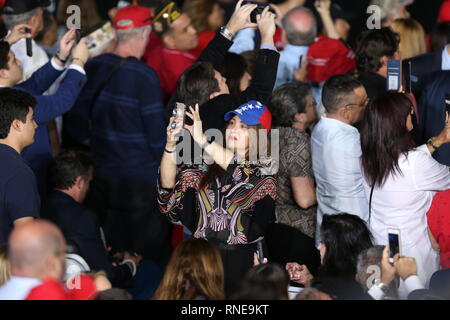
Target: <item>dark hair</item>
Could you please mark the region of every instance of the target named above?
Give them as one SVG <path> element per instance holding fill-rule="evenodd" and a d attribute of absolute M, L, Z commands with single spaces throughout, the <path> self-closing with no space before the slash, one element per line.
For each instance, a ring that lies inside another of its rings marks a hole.
<path fill-rule="evenodd" d="M 280 265 L 276 263 L 266 263 L 264 264 L 260 264 L 250 269 L 247 273 L 245 278 L 250 281 L 260 282 L 262 283 L 266 282 L 270 282 L 274 284 L 278 292 L 277 296 L 281 298 L 288 299 L 289 297 L 288 293 L 288 289 L 290 278 L 288 273 L 285 268 Z"/>
<path fill-rule="evenodd" d="M 205 62 L 196 62 L 185 70 L 180 77 L 177 82 L 176 94 L 179 102 L 182 102 L 188 106 L 194 106 L 197 102 L 200 106 L 209 100 L 212 93 L 219 91 L 219 85 L 214 72 L 215 71 L 211 63 Z"/>
<path fill-rule="evenodd" d="M 439 51 L 443 49 L 447 44 L 450 44 L 450 22 L 441 22 L 443 23 L 438 23 L 432 30 L 430 34 L 430 47 L 432 52 Z"/>
<path fill-rule="evenodd" d="M 389 175 L 396 171 L 401 174 L 398 162 L 399 156 L 406 153 L 414 147 L 414 142 L 406 126 L 406 120 L 411 111 L 412 104 L 408 97 L 404 94 L 396 92 L 388 92 L 378 96 L 369 102 L 363 117 L 361 131 L 362 166 L 366 178 L 371 185 L 375 184 L 381 186 Z"/>
<path fill-rule="evenodd" d="M 282 300 L 286 298 L 279 295 L 279 290 L 273 282 L 265 281 L 267 282 L 244 279 L 239 285 L 235 291 L 229 298 L 229 300 Z"/>
<path fill-rule="evenodd" d="M 4 69 L 9 70 L 8 62 L 9 60 L 10 45 L 8 42 L 4 41 L 0 41 L 0 69 Z"/>
<path fill-rule="evenodd" d="M 321 227 L 321 242 L 325 245 L 326 251 L 319 272 L 320 275 L 333 276 L 355 276 L 357 271 L 357 259 L 359 254 L 364 250 L 373 246 L 372 241 L 372 235 L 364 221 L 356 215 L 346 214 L 335 214 L 331 215 L 324 215 Z"/>
<path fill-rule="evenodd" d="M 200 183 L 199 188 L 201 189 L 207 187 L 211 183 L 216 180 L 216 178 L 220 179 L 227 173 L 219 164 L 215 163 L 215 162 L 208 166 L 207 170 Z M 258 158 L 265 151 L 268 153 L 263 155 L 267 155 L 270 156 L 271 148 L 271 143 L 269 134 L 267 134 L 266 146 L 266 150 L 263 149 L 264 143 L 260 143 L 260 136 L 258 131 L 262 130 L 266 131 L 262 125 L 258 124 L 259 125 L 251 125 L 247 126 L 248 130 L 254 130 L 256 138 L 256 142 L 249 138 L 249 148 L 253 141 L 253 143 L 256 149 L 258 154 Z M 229 121 L 227 121 L 226 124 L 222 130 L 222 136 L 225 137 L 226 135 L 226 129 L 229 125 Z M 248 161 L 249 155 L 247 152 L 246 158 Z"/>
<path fill-rule="evenodd" d="M 43 40 L 44 39 L 44 35 L 49 31 L 52 26 L 53 22 L 54 23 L 56 24 L 56 20 L 53 16 L 48 10 L 44 10 L 43 13 L 43 28 L 39 34 L 33 39 L 37 42 L 39 42 Z"/>
<path fill-rule="evenodd" d="M 76 179 L 81 176 L 86 180 L 88 179 L 89 169 L 94 163 L 91 157 L 87 152 L 79 150 L 64 150 L 55 158 L 49 169 L 49 180 L 52 188 L 64 190 L 71 188 L 75 183 Z"/>
<path fill-rule="evenodd" d="M 354 90 L 362 86 L 362 83 L 352 76 L 348 75 L 343 75 L 339 74 L 331 77 L 325 82 L 322 93 L 322 102 L 327 112 L 331 113 L 335 113 L 343 104 L 347 102 L 348 97 L 354 93 Z"/>
<path fill-rule="evenodd" d="M 246 63 L 247 67 L 247 72 L 253 75 L 256 64 L 258 50 L 250 50 L 240 53 L 240 54 L 244 59 Z"/>
<path fill-rule="evenodd" d="M 228 52 L 225 57 L 221 65 L 217 69 L 222 75 L 222 76 L 226 78 L 226 82 L 228 86 L 230 93 L 234 95 L 238 95 L 241 91 L 240 86 L 241 79 L 246 71 L 248 72 L 247 64 L 243 56 L 233 53 Z"/>
<path fill-rule="evenodd" d="M 290 82 L 282 85 L 273 92 L 269 105 L 273 118 L 273 125 L 280 127 L 292 127 L 295 115 L 299 113 L 304 113 L 307 105 L 307 96 L 312 95 L 311 90 L 311 84 L 300 82 Z"/>
<path fill-rule="evenodd" d="M 15 120 L 19 120 L 24 123 L 26 122 L 26 117 L 31 107 L 33 110 L 37 103 L 36 99 L 31 95 L 23 91 L 15 89 L 9 88 L 2 88 L 0 91 L 0 139 L 5 139 L 9 134 L 12 123 Z"/>
<path fill-rule="evenodd" d="M 132 300 L 133 298 L 131 294 L 127 291 L 123 289 L 116 288 L 112 288 L 110 289 L 104 290 L 99 292 L 95 298 L 95 300 Z"/>
<path fill-rule="evenodd" d="M 399 36 L 397 33 L 393 32 L 391 28 L 385 26 L 385 28 L 370 30 L 362 33 L 357 41 L 356 54 L 357 69 L 360 73 L 373 72 L 377 72 L 382 66 L 380 60 L 383 56 L 392 57 L 399 48 Z"/>

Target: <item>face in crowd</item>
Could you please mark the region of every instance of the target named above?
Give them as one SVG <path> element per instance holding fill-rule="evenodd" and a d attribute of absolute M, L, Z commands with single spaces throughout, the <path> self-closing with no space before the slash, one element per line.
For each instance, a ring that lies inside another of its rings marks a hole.
<path fill-rule="evenodd" d="M 244 154 L 248 151 L 249 147 L 249 126 L 242 122 L 236 114 L 229 122 L 226 128 L 226 134 L 225 138 L 226 138 L 227 147 L 232 150 L 239 153 Z"/>
<path fill-rule="evenodd" d="M 190 50 L 195 48 L 198 46 L 198 42 L 196 30 L 194 28 L 191 24 L 191 20 L 187 14 L 183 13 L 179 18 L 172 22 L 170 26 L 169 36 L 170 40 L 175 48 L 179 50 Z"/>

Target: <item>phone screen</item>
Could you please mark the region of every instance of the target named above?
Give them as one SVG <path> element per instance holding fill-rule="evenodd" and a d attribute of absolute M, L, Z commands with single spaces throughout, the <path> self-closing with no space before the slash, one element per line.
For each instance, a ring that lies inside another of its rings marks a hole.
<path fill-rule="evenodd" d="M 263 241 L 258 241 L 257 244 L 258 257 L 259 263 L 263 263 L 264 257 L 262 242 Z"/>
<path fill-rule="evenodd" d="M 397 59 L 389 59 L 387 65 L 387 90 L 395 90 L 395 91 L 399 90 L 402 82 L 401 79 L 401 61 Z"/>
<path fill-rule="evenodd" d="M 394 233 L 390 233 L 388 234 L 389 240 L 389 253 L 390 261 L 392 258 L 392 262 L 395 255 L 400 253 L 399 236 L 398 234 Z"/>

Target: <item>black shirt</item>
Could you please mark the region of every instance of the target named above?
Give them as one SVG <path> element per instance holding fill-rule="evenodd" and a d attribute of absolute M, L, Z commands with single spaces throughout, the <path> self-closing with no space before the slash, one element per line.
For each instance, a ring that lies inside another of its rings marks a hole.
<path fill-rule="evenodd" d="M 26 162 L 17 151 L 5 144 L 0 144 L 0 236 L 0 244 L 7 243 L 9 235 L 14 226 L 14 221 L 21 218 L 28 217 L 39 217 L 40 199 L 37 188 L 36 179 L 34 173 Z"/>

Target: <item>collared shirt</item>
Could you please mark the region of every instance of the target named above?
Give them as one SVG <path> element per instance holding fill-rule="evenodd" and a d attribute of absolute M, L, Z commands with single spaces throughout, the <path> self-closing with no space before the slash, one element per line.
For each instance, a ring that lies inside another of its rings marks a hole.
<path fill-rule="evenodd" d="M 285 83 L 292 82 L 294 79 L 294 71 L 300 67 L 300 58 L 305 59 L 309 46 L 297 46 L 288 44 L 280 54 L 280 58 L 278 68 L 276 81 L 275 88 Z"/>
<path fill-rule="evenodd" d="M 320 228 L 324 214 L 335 214 L 342 213 L 355 214 L 367 222 L 368 216 L 368 203 L 364 191 L 362 174 L 360 160 L 361 155 L 360 138 L 358 130 L 354 127 L 343 122 L 331 118 L 323 117 L 318 123 L 314 129 L 311 138 L 311 146 L 313 169 L 316 182 L 316 193 L 318 205 L 316 232 L 316 243 L 320 243 Z"/>
<path fill-rule="evenodd" d="M 28 295 L 31 290 L 41 284 L 41 282 L 39 279 L 23 277 L 12 276 L 0 289 L 0 300 L 24 300 Z"/>
<path fill-rule="evenodd" d="M 445 46 L 442 52 L 442 70 L 450 70 L 450 55 L 448 51 L 448 49 L 450 46 L 450 45 L 446 45 L 448 46 Z"/>
<path fill-rule="evenodd" d="M 0 244 L 7 243 L 9 235 L 14 226 L 14 221 L 21 218 L 28 217 L 39 217 L 40 199 L 38 192 L 34 173 L 17 151 L 5 144 L 0 144 L 0 236 Z"/>
<path fill-rule="evenodd" d="M 16 43 L 11 46 L 11 50 L 15 55 L 16 59 L 20 61 L 22 65 L 23 75 L 23 81 L 24 81 L 31 77 L 32 74 L 47 63 L 49 59 L 45 51 L 40 47 L 36 43 L 32 38 L 32 42 L 31 40 L 33 53 L 32 57 L 29 57 L 26 52 L 26 39 L 21 39 Z"/>
<path fill-rule="evenodd" d="M 388 245 L 388 228 L 400 229 L 401 255 L 415 258 L 418 268 L 418 275 L 422 283 L 427 286 L 431 275 L 439 269 L 439 254 L 432 247 L 428 235 L 427 218 L 426 214 L 430 207 L 436 191 L 450 189 L 450 173 L 448 167 L 439 163 L 433 159 L 426 145 L 422 145 L 408 152 L 406 156 L 402 154 L 397 162 L 402 175 L 397 173 L 388 175 L 382 187 L 374 187 L 372 199 L 372 210 L 370 225 L 375 245 Z M 367 198 L 370 194 L 371 186 L 364 178 L 364 186 Z"/>

